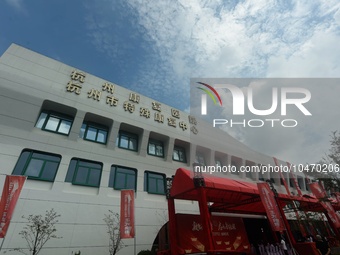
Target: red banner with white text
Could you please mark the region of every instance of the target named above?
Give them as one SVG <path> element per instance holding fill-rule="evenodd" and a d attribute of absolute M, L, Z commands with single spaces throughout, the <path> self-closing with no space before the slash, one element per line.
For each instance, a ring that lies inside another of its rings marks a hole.
<path fill-rule="evenodd" d="M 121 199 L 120 220 L 120 236 L 122 239 L 129 238 L 134 238 L 135 234 L 134 213 L 134 190 L 121 190 Z"/>
<path fill-rule="evenodd" d="M 327 212 L 329 218 L 332 222 L 336 228 L 340 228 L 340 220 L 339 216 L 335 211 L 333 207 L 330 202 L 324 201 L 320 201 L 320 203 Z M 327 193 L 319 183 L 315 182 L 316 183 L 310 183 L 309 186 L 313 194 L 319 199 L 323 199 L 327 197 Z"/>
<path fill-rule="evenodd" d="M 216 250 L 243 253 L 241 252 L 249 253 L 250 249 L 250 246 L 242 218 L 219 216 L 211 216 L 212 231 L 214 246 Z M 207 231 L 203 229 L 203 224 L 200 215 L 182 214 L 176 214 L 177 225 L 177 229 L 176 229 L 180 246 L 184 253 L 192 253 L 205 252 L 207 244 L 206 243 L 207 240 L 206 235 Z"/>
<path fill-rule="evenodd" d="M 270 188 L 268 183 L 257 183 L 258 188 L 261 200 L 263 204 L 266 211 L 267 216 L 273 231 L 283 231 L 285 230 L 285 226 L 280 213 L 279 209 L 275 200 L 274 195 L 271 189 Z"/>
<path fill-rule="evenodd" d="M 7 232 L 16 204 L 19 197 L 26 178 L 25 176 L 11 176 L 7 175 L 5 180 L 5 184 L 4 185 L 0 203 L 0 238 L 4 238 Z"/>

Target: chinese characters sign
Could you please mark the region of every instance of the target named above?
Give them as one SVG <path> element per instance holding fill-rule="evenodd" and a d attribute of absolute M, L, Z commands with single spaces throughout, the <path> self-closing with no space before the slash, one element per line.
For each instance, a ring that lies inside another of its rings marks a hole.
<path fill-rule="evenodd" d="M 122 239 L 127 238 L 134 238 L 135 234 L 134 213 L 134 190 L 121 190 L 121 195 L 120 226 L 120 236 Z"/>
<path fill-rule="evenodd" d="M 156 122 L 162 124 L 167 123 L 167 126 L 182 129 L 180 130 L 186 131 L 189 127 L 191 125 L 190 129 L 192 133 L 197 134 L 196 120 L 193 121 L 194 117 L 190 116 L 188 120 L 189 124 L 181 118 L 181 114 L 179 110 L 172 108 L 166 117 L 162 111 L 162 107 L 161 103 L 154 101 L 151 102 L 150 107 L 146 107 L 138 106 L 142 100 L 140 95 L 134 92 L 130 92 L 120 105 L 124 110 L 126 112 L 132 114 L 138 112 L 140 117 L 143 117 L 147 119 L 152 119 Z M 83 72 L 77 70 L 73 70 L 70 76 L 70 80 L 67 84 L 66 89 L 67 92 L 77 95 L 79 95 L 83 92 L 81 91 L 86 89 L 87 98 L 91 98 L 95 101 L 99 102 L 103 99 L 109 107 L 117 107 L 119 104 L 119 98 L 116 97 L 115 92 L 116 89 L 114 84 L 104 82 L 99 89 L 93 87 L 89 89 L 84 88 L 86 84 L 86 74 Z"/>

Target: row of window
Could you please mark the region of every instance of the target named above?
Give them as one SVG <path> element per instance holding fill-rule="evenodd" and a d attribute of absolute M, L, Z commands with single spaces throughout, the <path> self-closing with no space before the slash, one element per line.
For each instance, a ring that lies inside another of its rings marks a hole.
<path fill-rule="evenodd" d="M 53 132 L 65 135 L 69 135 L 71 127 L 73 122 L 73 118 L 59 113 L 52 112 L 46 111 L 42 111 L 40 115 L 36 124 L 36 127 L 41 129 L 47 131 Z M 85 140 L 105 144 L 107 143 L 108 131 L 108 127 L 103 126 L 95 123 L 89 122 L 84 122 L 81 127 L 79 137 Z M 120 131 L 116 140 L 116 145 L 120 148 L 134 151 L 138 151 L 138 135 L 124 131 Z M 163 142 L 158 140 L 150 139 L 148 145 L 147 151 L 149 155 L 160 157 L 164 157 L 164 146 Z M 175 146 L 173 152 L 173 160 L 185 163 L 187 162 L 186 159 L 185 149 L 179 146 Z"/>
<path fill-rule="evenodd" d="M 23 175 L 31 179 L 53 182 L 57 173 L 61 159 L 60 155 L 53 154 L 30 150 L 24 150 L 21 154 L 15 167 L 12 174 L 15 175 Z M 70 162 L 66 176 L 65 181 L 73 184 L 94 187 L 99 187 L 102 173 L 102 163 L 77 158 L 73 158 Z M 112 165 L 111 168 L 108 186 L 117 190 L 126 189 L 132 189 L 136 191 L 137 185 L 137 169 L 125 167 L 125 166 Z M 166 180 L 165 174 L 148 171 L 144 171 L 144 190 L 153 194 L 165 194 Z"/>
<path fill-rule="evenodd" d="M 69 134 L 73 121 L 73 117 L 58 113 L 49 111 L 42 111 L 35 126 L 44 130 L 49 131 L 65 135 Z M 107 126 L 88 121 L 84 121 L 80 129 L 79 137 L 85 140 L 106 144 L 108 135 L 109 128 Z M 116 141 L 116 145 L 117 147 L 133 151 L 138 151 L 138 146 L 139 138 L 137 134 L 121 130 L 118 134 Z M 162 141 L 150 138 L 147 147 L 147 154 L 159 157 L 164 157 L 164 145 Z M 173 149 L 172 160 L 187 163 L 186 152 L 185 148 L 175 145 Z M 196 155 L 195 162 L 203 166 L 207 165 L 206 164 L 204 155 L 198 152 Z M 255 180 L 255 176 L 251 173 L 247 172 L 245 177 Z M 216 166 L 222 166 L 222 161 L 216 157 L 215 162 Z M 289 182 L 291 187 L 295 187 L 290 178 Z M 231 161 L 232 165 L 238 166 L 238 163 Z M 264 180 L 264 177 L 260 175 L 258 180 Z M 301 182 L 298 178 L 298 183 L 300 187 L 302 186 Z M 234 174 L 238 174 L 238 172 L 231 172 Z M 305 185 L 307 190 L 309 185 Z M 281 186 L 283 182 L 281 179 Z"/>

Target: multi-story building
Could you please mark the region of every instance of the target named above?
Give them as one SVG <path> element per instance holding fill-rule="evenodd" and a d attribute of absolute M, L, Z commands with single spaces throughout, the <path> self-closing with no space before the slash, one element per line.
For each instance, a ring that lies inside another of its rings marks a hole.
<path fill-rule="evenodd" d="M 83 254 L 108 254 L 108 236 L 103 218 L 109 211 L 120 212 L 120 189 L 135 189 L 135 214 L 136 234 L 135 239 L 125 239 L 123 248 L 119 254 L 133 254 L 141 250 L 150 249 L 160 229 L 167 220 L 166 178 L 171 177 L 179 167 L 191 169 L 195 161 L 203 165 L 229 165 L 237 167 L 274 164 L 272 157 L 254 151 L 222 131 L 216 129 L 208 134 L 208 125 L 198 118 L 127 89 L 19 46 L 12 44 L 0 59 L 0 184 L 4 183 L 5 175 L 24 175 L 28 177 L 16 206 L 12 220 L 0 252 L 10 254 L 11 249 L 25 247 L 25 241 L 18 234 L 27 223 L 21 218 L 30 214 L 43 214 L 52 207 L 61 216 L 57 225 L 57 235 L 63 238 L 49 241 L 44 247 L 43 254 L 74 254 L 79 251 Z M 256 172 L 244 173 L 237 172 L 233 173 L 215 173 L 225 178 L 241 179 L 245 181 L 253 182 L 269 179 L 275 180 L 277 191 L 284 191 L 279 177 Z M 193 213 L 193 202 L 182 201 L 177 206 L 178 211 Z M 298 182 L 303 192 L 308 192 L 304 176 L 298 176 Z M 291 181 L 290 187 L 293 191 L 294 187 Z M 287 173 L 284 178 L 290 179 Z"/>

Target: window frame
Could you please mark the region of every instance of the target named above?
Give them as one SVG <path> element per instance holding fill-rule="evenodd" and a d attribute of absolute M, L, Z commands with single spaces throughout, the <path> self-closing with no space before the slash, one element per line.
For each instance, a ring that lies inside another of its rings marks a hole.
<path fill-rule="evenodd" d="M 187 163 L 186 156 L 186 152 L 184 147 L 176 146 L 174 146 L 172 158 L 173 160 L 178 162 Z M 174 153 L 176 150 L 179 156 L 179 158 L 177 161 L 174 157 Z M 183 158 L 185 159 L 181 160 L 180 159 L 180 153 L 178 152 L 182 152 Z"/>
<path fill-rule="evenodd" d="M 147 151 L 148 155 L 154 156 L 162 158 L 164 158 L 164 143 L 161 141 L 153 139 L 149 139 L 148 144 Z M 151 153 L 150 150 L 150 145 L 154 145 L 155 147 L 154 153 Z M 157 154 L 157 147 L 160 147 L 162 152 L 162 154 L 160 155 Z"/>
<path fill-rule="evenodd" d="M 139 139 L 138 135 L 136 134 L 124 131 L 119 131 L 118 136 L 118 142 L 117 144 L 119 148 L 128 150 L 133 151 L 138 151 Z M 121 144 L 122 136 L 126 136 L 128 139 L 128 145 L 127 147 L 123 147 Z M 131 149 L 130 146 L 130 142 L 133 138 L 136 142 L 136 149 Z"/>
<path fill-rule="evenodd" d="M 84 140 L 93 142 L 103 144 L 107 144 L 108 134 L 109 131 L 107 127 L 95 123 L 89 122 L 83 122 L 82 126 L 81 127 L 79 137 L 83 139 Z M 87 135 L 90 127 L 96 129 L 96 136 L 95 140 L 94 140 L 87 138 Z M 98 141 L 98 134 L 101 130 L 102 131 L 106 132 L 105 139 L 105 141 L 104 142 Z M 84 132 L 81 131 L 84 129 Z"/>
<path fill-rule="evenodd" d="M 12 172 L 12 175 L 20 175 L 27 176 L 28 179 L 44 181 L 49 182 L 54 182 L 59 168 L 60 164 L 62 158 L 61 155 L 50 153 L 44 152 L 28 149 L 24 149 L 21 153 L 15 166 Z M 30 175 L 26 174 L 29 166 L 32 161 L 32 159 L 35 160 L 43 161 L 43 163 L 40 168 L 38 176 Z M 50 171 L 44 168 L 49 167 L 49 170 L 51 166 L 45 166 L 49 162 L 56 163 L 55 171 L 52 178 L 42 178 L 44 171 Z M 33 154 L 43 155 L 45 156 L 58 158 L 60 160 L 44 159 Z M 21 160 L 24 160 L 25 163 L 20 167 L 19 165 L 23 163 Z M 23 155 L 28 152 L 28 156 Z"/>
<path fill-rule="evenodd" d="M 144 186 L 145 184 L 144 190 L 148 192 L 150 194 L 162 195 L 166 195 L 166 176 L 165 174 L 151 171 L 145 171 L 144 174 Z M 156 191 L 152 190 L 150 192 L 150 183 L 149 178 L 150 180 L 150 175 L 159 176 L 163 178 L 157 178 L 152 177 L 151 179 L 156 179 Z M 159 192 L 158 184 L 158 180 L 160 180 L 162 179 L 163 183 L 163 187 L 164 191 L 163 192 Z"/>
<path fill-rule="evenodd" d="M 202 166 L 206 166 L 206 162 L 205 159 L 204 154 L 200 153 L 196 153 L 195 158 L 196 162 L 200 165 Z M 202 163 L 203 160 L 203 165 Z"/>
<path fill-rule="evenodd" d="M 66 177 L 65 178 L 65 182 L 69 182 L 73 184 L 74 185 L 90 187 L 95 187 L 99 188 L 100 186 L 103 169 L 103 164 L 99 162 L 87 160 L 85 159 L 76 158 L 72 158 L 70 162 Z M 84 182 L 80 182 L 75 179 L 77 179 L 80 168 L 88 169 L 87 170 L 86 181 Z M 94 171 L 98 171 L 98 169 L 100 173 L 99 175 L 99 179 L 97 180 L 97 184 L 93 184 L 89 183 L 91 174 Z M 100 167 L 94 167 L 86 166 L 86 164 L 98 165 Z"/>
<path fill-rule="evenodd" d="M 69 135 L 73 124 L 74 118 L 74 117 L 60 113 L 53 111 L 41 111 L 37 120 L 35 126 L 36 127 L 44 131 L 50 132 L 67 136 Z M 57 125 L 56 130 L 48 129 L 46 127 L 52 117 L 53 117 L 59 120 L 59 121 Z M 63 121 L 70 122 L 69 128 L 67 133 L 60 132 L 59 130 L 61 125 Z M 42 121 L 42 114 L 44 114 L 46 115 L 44 120 L 42 124 L 39 122 Z"/>
<path fill-rule="evenodd" d="M 132 189 L 135 191 L 137 191 L 137 169 L 119 165 L 111 165 L 110 175 L 109 180 L 109 184 L 108 186 L 116 190 L 122 190 L 127 189 L 131 190 Z M 125 176 L 125 183 L 124 188 L 118 188 L 116 187 L 117 177 L 117 173 L 124 174 Z M 134 186 L 133 188 L 127 187 L 127 175 L 134 176 Z M 120 170 L 125 170 L 132 171 L 135 173 L 133 174 L 120 172 Z"/>

